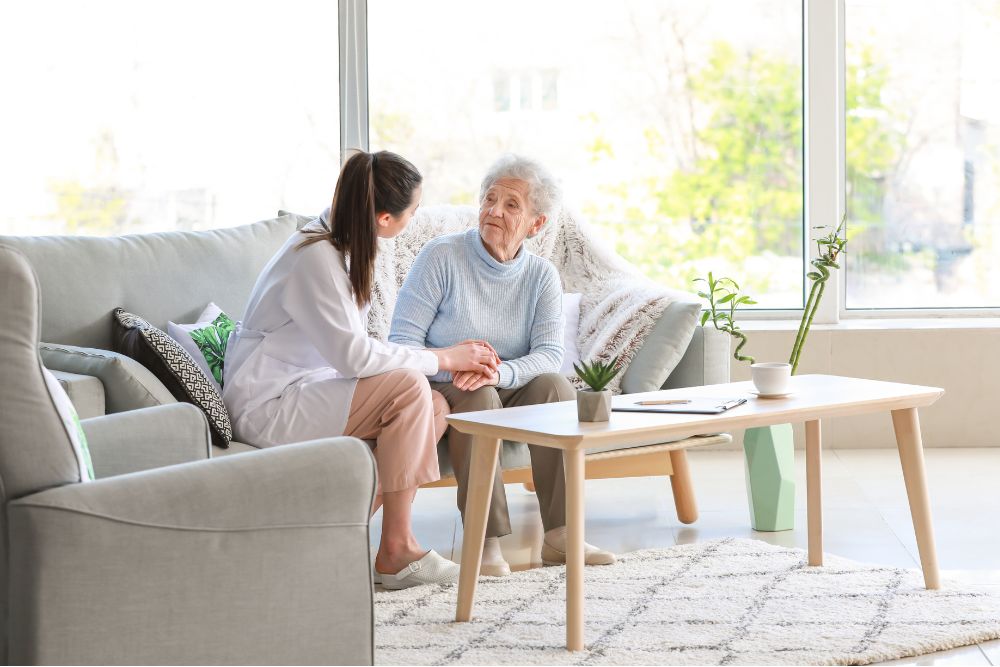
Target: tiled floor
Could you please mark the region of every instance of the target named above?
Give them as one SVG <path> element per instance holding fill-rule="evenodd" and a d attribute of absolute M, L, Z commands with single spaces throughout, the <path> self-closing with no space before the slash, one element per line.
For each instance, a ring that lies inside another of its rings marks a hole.
<path fill-rule="evenodd" d="M 675 545 L 728 536 L 758 539 L 784 546 L 806 547 L 804 452 L 796 452 L 797 469 L 796 530 L 777 533 L 761 533 L 750 530 L 741 451 L 693 451 L 688 453 L 701 517 L 692 525 L 681 524 L 676 518 L 668 481 L 664 478 L 588 481 L 586 488 L 586 540 L 617 552 Z M 898 457 L 894 449 L 870 450 L 826 450 L 823 457 L 824 551 L 863 562 L 915 568 L 919 563 Z M 954 449 L 927 449 L 925 455 L 939 560 L 943 577 L 1000 588 L 1000 448 Z M 453 489 L 431 489 L 419 491 L 414 508 L 415 531 L 422 544 L 458 561 L 460 555 L 462 532 Z M 515 570 L 540 566 L 541 528 L 535 497 L 516 484 L 506 487 L 514 533 L 501 540 L 503 552 Z M 1000 665 L 1000 640 L 888 663 L 907 665 Z M 373 545 L 377 543 L 381 520 L 376 515 L 372 528 Z"/>

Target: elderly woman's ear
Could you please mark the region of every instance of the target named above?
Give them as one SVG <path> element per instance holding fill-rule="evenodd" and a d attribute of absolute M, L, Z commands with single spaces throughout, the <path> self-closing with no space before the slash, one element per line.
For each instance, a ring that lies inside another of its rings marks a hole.
<path fill-rule="evenodd" d="M 538 216 L 532 224 L 528 231 L 527 238 L 532 238 L 536 236 L 541 230 L 544 226 L 547 221 L 547 216 L 543 214 Z"/>

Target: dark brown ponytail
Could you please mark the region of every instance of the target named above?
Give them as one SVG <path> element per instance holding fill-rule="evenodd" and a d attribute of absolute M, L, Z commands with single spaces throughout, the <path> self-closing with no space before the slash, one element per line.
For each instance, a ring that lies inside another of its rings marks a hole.
<path fill-rule="evenodd" d="M 368 153 L 359 151 L 344 163 L 337 182 L 330 213 L 330 230 L 317 230 L 298 246 L 298 249 L 325 239 L 349 258 L 349 275 L 356 303 L 360 306 L 370 301 L 377 245 L 377 215 L 386 212 L 394 216 L 400 216 L 412 203 L 413 193 L 423 180 L 421 174 L 410 162 L 398 155 L 387 151 Z"/>

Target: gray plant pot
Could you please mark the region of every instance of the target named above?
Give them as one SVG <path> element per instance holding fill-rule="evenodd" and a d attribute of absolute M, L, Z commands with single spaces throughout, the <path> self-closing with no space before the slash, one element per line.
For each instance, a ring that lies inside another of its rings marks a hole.
<path fill-rule="evenodd" d="M 608 390 L 597 392 L 590 390 L 578 390 L 577 394 L 578 420 L 582 422 L 604 422 L 609 421 L 611 409 L 611 392 Z"/>

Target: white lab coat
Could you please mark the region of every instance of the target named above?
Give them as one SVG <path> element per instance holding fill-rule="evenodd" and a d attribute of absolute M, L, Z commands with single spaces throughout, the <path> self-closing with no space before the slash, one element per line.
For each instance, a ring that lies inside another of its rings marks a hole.
<path fill-rule="evenodd" d="M 263 447 L 344 434 L 357 380 L 400 368 L 419 370 L 427 376 L 438 372 L 437 357 L 431 352 L 379 341 L 368 336 L 365 324 L 367 308 L 359 309 L 353 297 L 344 254 L 325 241 L 297 249 L 306 236 L 297 231 L 268 263 L 256 282 L 244 317 L 228 343 L 225 360 L 223 398 L 233 420 L 235 440 Z M 302 231 L 321 227 L 320 220 L 308 224 Z"/>

